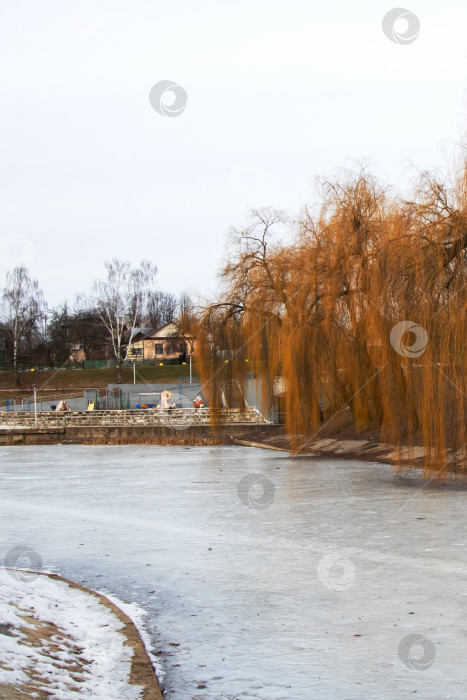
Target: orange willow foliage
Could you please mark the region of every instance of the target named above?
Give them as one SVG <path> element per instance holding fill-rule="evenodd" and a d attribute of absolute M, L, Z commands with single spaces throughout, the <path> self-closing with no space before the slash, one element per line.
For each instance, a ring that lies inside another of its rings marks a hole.
<path fill-rule="evenodd" d="M 463 172 L 451 188 L 428 175 L 423 175 L 412 201 L 392 198 L 373 177 L 363 172 L 346 174 L 340 180 L 322 182 L 322 206 L 316 217 L 306 209 L 294 223 L 292 241 L 275 240 L 274 231 L 285 220 L 281 214 L 272 210 L 253 211 L 250 226 L 232 232 L 227 263 L 223 271 L 224 288 L 220 300 L 206 308 L 199 333 L 203 379 L 208 383 L 212 406 L 219 407 L 237 380 L 245 381 L 245 360 L 262 375 L 263 404 L 271 406 L 278 377 L 286 388 L 286 426 L 294 448 L 298 450 L 304 438 L 319 437 L 319 429 L 348 406 L 356 433 L 379 427 L 382 440 L 400 446 L 412 444 L 415 438 L 423 437 L 426 474 L 439 478 L 466 471 L 466 400 L 467 396 L 466 327 L 467 178 Z M 406 331 L 398 344 L 390 332 L 401 321 L 409 321 L 423 330 Z"/>

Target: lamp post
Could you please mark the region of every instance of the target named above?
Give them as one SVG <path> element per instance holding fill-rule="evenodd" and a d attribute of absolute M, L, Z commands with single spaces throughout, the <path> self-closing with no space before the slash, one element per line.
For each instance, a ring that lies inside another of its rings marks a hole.
<path fill-rule="evenodd" d="M 34 397 L 34 409 L 35 423 L 35 427 L 37 427 L 37 399 L 36 390 L 36 386 L 34 383 L 33 387 Z"/>

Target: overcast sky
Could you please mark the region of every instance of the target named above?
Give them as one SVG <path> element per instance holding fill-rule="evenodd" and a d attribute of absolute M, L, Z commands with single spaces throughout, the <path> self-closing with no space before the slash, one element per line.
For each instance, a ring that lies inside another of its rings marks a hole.
<path fill-rule="evenodd" d="M 421 22 L 418 38 L 404 45 L 389 40 L 382 30 L 383 16 L 395 6 L 391 1 L 333 2 L 255 0 L 179 2 L 135 0 L 0 0 L 0 193 L 0 283 L 4 281 L 5 269 L 23 261 L 40 283 L 51 305 L 90 290 L 93 280 L 104 273 L 103 260 L 115 256 L 137 262 L 146 257 L 159 267 L 159 288 L 177 293 L 183 289 L 214 290 L 229 227 L 243 223 L 250 207 L 268 205 L 294 211 L 313 199 L 315 178 L 364 159 L 386 182 L 401 186 L 420 169 L 446 166 L 466 131 L 467 3 L 424 0 L 406 6 Z M 187 93 L 186 109 L 176 117 L 161 116 L 150 104 L 149 95 L 152 86 L 167 79 L 179 84 Z M 402 18 L 395 30 L 404 33 L 409 27 Z"/>

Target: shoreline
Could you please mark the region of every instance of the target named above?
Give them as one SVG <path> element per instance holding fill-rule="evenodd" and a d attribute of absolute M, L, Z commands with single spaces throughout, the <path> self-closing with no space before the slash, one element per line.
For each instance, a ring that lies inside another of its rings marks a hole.
<path fill-rule="evenodd" d="M 343 459 L 373 463 L 387 464 L 393 467 L 397 473 L 401 474 L 410 470 L 416 470 L 432 478 L 438 476 L 437 468 L 429 469 L 424 466 L 426 453 L 424 446 L 419 444 L 399 446 L 382 442 L 373 434 L 365 436 L 341 436 L 331 433 L 318 439 L 304 437 L 301 447 L 296 451 L 292 450 L 290 438 L 280 426 L 276 426 L 276 430 L 267 434 L 259 428 L 256 432 L 251 431 L 249 435 L 232 435 L 232 443 L 237 445 L 288 452 L 291 457 L 309 457 Z M 441 475 L 441 480 L 464 480 L 461 456 L 454 455 L 449 463 L 452 467 L 445 475 Z"/>
<path fill-rule="evenodd" d="M 128 644 L 133 650 L 133 656 L 131 660 L 130 685 L 143 686 L 142 700 L 163 700 L 157 676 L 139 631 L 132 619 L 115 603 L 103 594 L 76 583 L 58 574 L 40 572 L 39 575 L 47 576 L 48 578 L 66 583 L 71 588 L 76 589 L 93 596 L 114 614 L 124 626 L 119 632 L 125 636 Z"/>
<path fill-rule="evenodd" d="M 0 446 L 73 445 L 104 445 L 115 446 L 122 445 L 199 446 L 234 445 L 288 452 L 293 456 L 304 456 L 343 459 L 389 464 L 399 472 L 409 469 L 423 470 L 431 476 L 435 476 L 439 470 L 425 467 L 425 447 L 419 443 L 399 446 L 381 441 L 377 431 L 357 435 L 349 429 L 332 431 L 328 429 L 322 437 L 303 438 L 299 449 L 292 449 L 291 439 L 286 433 L 283 425 L 270 423 L 226 422 L 214 427 L 208 422 L 179 426 L 173 426 L 157 424 L 137 424 L 123 420 L 109 424 L 96 421 L 96 414 L 87 414 L 84 422 L 80 424 L 68 424 L 64 416 L 62 425 L 35 427 L 31 420 L 28 425 L 0 425 Z M 458 479 L 463 476 L 462 454 L 452 455 L 449 464 L 452 468 L 447 474 Z"/>
<path fill-rule="evenodd" d="M 95 600 L 110 612 L 122 625 L 117 632 L 124 637 L 123 647 L 127 646 L 131 648 L 132 654 L 129 660 L 128 686 L 137 686 L 141 689 L 138 695 L 143 700 L 163 700 L 162 694 L 154 667 L 137 626 L 129 616 L 115 603 L 104 594 L 100 593 L 68 579 L 61 575 L 42 571 L 21 570 L 37 577 L 44 577 L 53 583 L 63 584 L 67 586 L 66 590 L 76 590 Z M 51 640 L 56 638 L 50 635 L 62 635 L 62 656 L 68 654 L 68 646 L 71 655 L 75 651 L 76 641 L 64 631 L 66 626 L 60 616 L 52 623 L 48 617 L 44 618 L 44 610 L 36 606 L 38 612 L 30 613 L 28 629 L 35 628 L 42 631 L 36 639 L 35 630 L 28 643 L 32 643 L 34 648 L 38 647 L 43 648 L 44 644 L 40 637 L 47 631 Z M 37 697 L 48 697 L 47 685 L 50 681 L 55 689 L 56 678 L 38 677 L 19 666 L 28 679 L 24 688 L 12 688 L 10 683 L 0 683 L 0 693 L 7 692 L 9 697 L 24 697 L 23 689 L 34 690 Z M 97 609 L 95 605 L 91 608 L 94 624 L 102 626 L 102 620 L 95 619 Z M 71 678 L 76 672 L 76 663 L 71 663 L 69 672 Z M 80 690 L 69 689 L 70 694 L 79 696 Z M 13 636 L 8 629 L 4 633 Z M 39 593 L 39 601 L 43 594 Z M 24 618 L 24 610 L 20 611 Z M 66 614 L 62 610 L 61 615 Z"/>

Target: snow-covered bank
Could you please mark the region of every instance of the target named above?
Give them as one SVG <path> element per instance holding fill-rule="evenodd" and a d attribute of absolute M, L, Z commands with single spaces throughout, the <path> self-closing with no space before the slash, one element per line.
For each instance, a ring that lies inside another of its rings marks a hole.
<path fill-rule="evenodd" d="M 130 684 L 131 667 L 134 651 L 122 631 L 124 623 L 96 597 L 64 582 L 14 569 L 0 569 L 0 697 L 8 697 L 15 691 L 22 691 L 29 697 L 42 697 L 42 694 L 61 700 L 78 697 L 87 697 L 99 699 L 120 698 L 131 700 L 142 697 L 143 686 Z"/>

